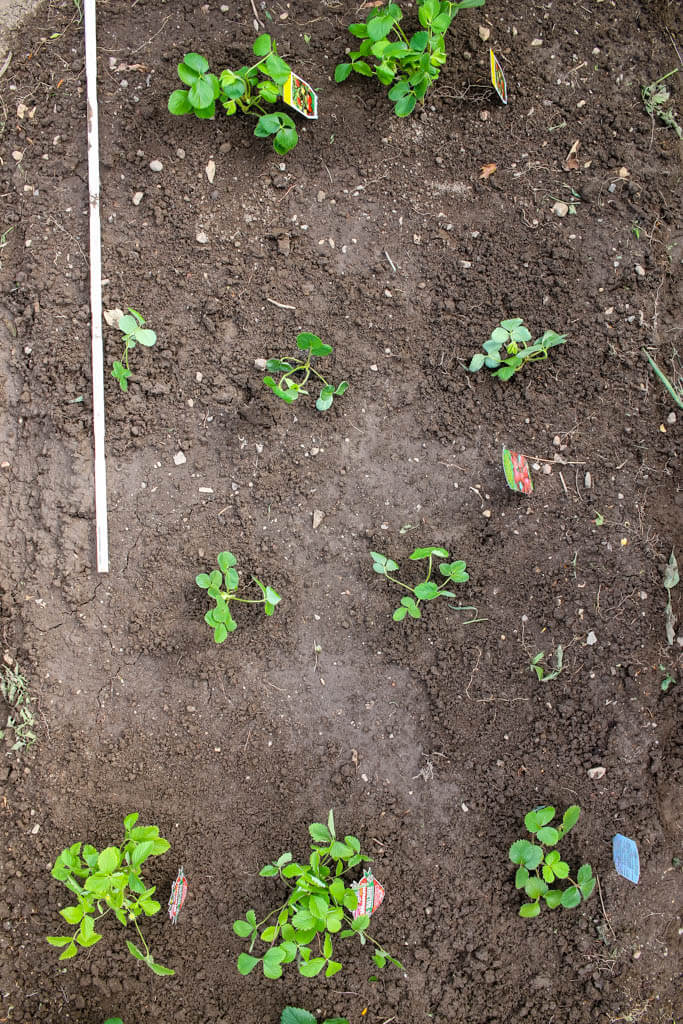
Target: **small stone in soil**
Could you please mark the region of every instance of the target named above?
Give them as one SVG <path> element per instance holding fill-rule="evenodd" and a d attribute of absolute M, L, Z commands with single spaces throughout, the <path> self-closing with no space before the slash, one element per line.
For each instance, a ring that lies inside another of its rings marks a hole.
<path fill-rule="evenodd" d="M 590 631 L 587 636 L 586 641 L 587 646 L 594 646 L 597 642 L 597 637 L 594 631 Z"/>
<path fill-rule="evenodd" d="M 174 465 L 179 466 L 185 464 L 187 460 L 185 455 L 180 449 L 173 457 Z"/>
<path fill-rule="evenodd" d="M 143 198 L 144 192 L 139 191 L 134 194 L 132 198 L 132 202 L 134 206 L 139 206 Z"/>
<path fill-rule="evenodd" d="M 159 160 L 152 160 L 149 165 L 150 170 L 156 173 L 162 172 L 163 168 L 163 163 Z"/>

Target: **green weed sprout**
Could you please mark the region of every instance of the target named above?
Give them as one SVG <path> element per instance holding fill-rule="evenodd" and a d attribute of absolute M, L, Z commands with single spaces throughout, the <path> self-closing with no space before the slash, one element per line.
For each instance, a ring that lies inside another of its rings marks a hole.
<path fill-rule="evenodd" d="M 493 331 L 489 339 L 483 343 L 483 353 L 476 353 L 472 358 L 468 367 L 469 372 L 477 372 L 484 367 L 491 369 L 493 376 L 507 381 L 527 363 L 546 359 L 551 348 L 565 343 L 567 336 L 548 330 L 530 346 L 531 335 L 520 317 L 502 321 Z"/>
<path fill-rule="evenodd" d="M 525 827 L 536 842 L 520 839 L 513 843 L 509 850 L 509 859 L 518 866 L 515 877 L 515 888 L 523 889 L 530 902 L 523 903 L 518 914 L 525 918 L 533 918 L 539 915 L 541 908 L 540 901 L 542 897 L 550 910 L 558 907 L 573 908 L 579 905 L 582 898 L 586 901 L 594 889 L 596 881 L 589 863 L 580 866 L 575 882 L 569 875 L 569 865 L 562 860 L 558 851 L 547 847 L 555 847 L 580 818 L 580 806 L 572 805 L 565 811 L 561 825 L 558 829 L 550 825 L 556 813 L 553 806 L 540 807 L 528 813 L 524 819 Z M 571 884 L 563 889 L 549 887 L 558 880 L 566 880 Z"/>
<path fill-rule="evenodd" d="M 681 373 L 680 365 L 677 364 L 678 355 L 675 351 L 672 362 L 674 367 L 673 375 L 674 379 L 673 381 L 663 372 L 657 364 L 652 356 L 643 347 L 642 351 L 659 380 L 664 386 L 673 400 L 681 410 L 683 407 L 683 373 Z"/>
<path fill-rule="evenodd" d="M 409 116 L 439 76 L 441 68 L 446 63 L 445 35 L 453 19 L 461 9 L 481 7 L 486 0 L 461 0 L 455 3 L 444 0 L 422 0 L 418 4 L 418 16 L 422 29 L 409 38 L 400 25 L 404 13 L 396 2 L 372 10 L 365 22 L 350 24 L 349 29 L 351 34 L 361 40 L 358 49 L 349 53 L 349 61 L 336 65 L 334 77 L 337 83 L 343 82 L 354 72 L 366 77 L 376 77 L 382 85 L 390 87 L 388 97 L 394 104 L 395 114 L 400 117 Z"/>
<path fill-rule="evenodd" d="M 254 40 L 253 52 L 259 59 L 250 67 L 244 66 L 236 71 L 225 69 L 217 76 L 209 71 L 209 62 L 202 54 L 188 52 L 178 67 L 178 76 L 190 89 L 175 89 L 168 98 L 168 109 L 174 116 L 193 112 L 200 119 L 214 118 L 217 102 L 221 104 L 229 117 L 239 111 L 258 118 L 254 132 L 255 136 L 262 138 L 273 136 L 273 149 L 282 156 L 297 145 L 298 135 L 293 118 L 282 112 L 267 113 L 266 105 L 272 105 L 283 98 L 283 87 L 290 77 L 292 68 L 278 55 L 275 41 L 266 33 Z"/>
<path fill-rule="evenodd" d="M 404 596 L 393 614 L 393 620 L 399 622 L 409 616 L 414 619 L 421 619 L 420 605 L 422 601 L 430 601 L 440 597 L 457 597 L 452 591 L 445 589 L 448 585 L 466 582 L 469 578 L 464 561 L 444 562 L 439 563 L 439 570 L 444 579 L 439 583 L 431 579 L 434 557 L 446 559 L 450 557 L 449 552 L 443 547 L 415 548 L 409 557 L 413 561 L 428 559 L 426 579 L 413 587 L 389 574 L 398 571 L 398 563 L 378 552 L 370 552 L 373 559 L 373 570 L 391 582 L 409 591 L 412 596 Z"/>
<path fill-rule="evenodd" d="M 394 958 L 368 933 L 369 915 L 352 916 L 357 907 L 357 896 L 352 886 L 346 884 L 344 877 L 353 867 L 372 859 L 361 853 L 360 841 L 354 836 L 348 835 L 342 840 L 336 838 L 334 816 L 331 810 L 326 824 L 314 823 L 308 827 L 312 842 L 308 864 L 294 861 L 290 852 L 283 853 L 279 858 L 261 869 L 260 876 L 277 878 L 290 888 L 287 899 L 258 922 L 253 908 L 247 911 L 244 918 L 234 921 L 233 928 L 238 936 L 249 941 L 249 953 L 240 953 L 237 964 L 239 973 L 247 976 L 260 962 L 265 977 L 271 979 L 281 978 L 285 965 L 295 962 L 301 975 L 309 978 L 318 976 L 323 970 L 328 979 L 342 969 L 342 963 L 333 959 L 333 935 L 341 939 L 357 937 L 363 946 L 368 940 L 377 948 L 372 960 L 379 969 L 390 963 L 403 970 L 399 961 Z M 269 947 L 262 956 L 251 955 L 258 941 Z"/>
<path fill-rule="evenodd" d="M 123 928 L 133 924 L 144 949 L 144 953 L 130 939 L 125 942 L 133 958 L 144 962 L 156 975 L 174 975 L 175 971 L 156 963 L 139 928 L 138 919 L 141 915 L 152 916 L 159 911 L 160 905 L 153 897 L 156 887 L 146 887 L 141 877 L 142 866 L 149 857 L 164 854 L 170 847 L 170 842 L 160 837 L 158 826 L 136 826 L 139 813 L 130 813 L 124 819 L 125 838 L 121 846 L 108 846 L 100 852 L 92 845 L 78 842 L 63 850 L 56 860 L 51 874 L 76 896 L 77 904 L 60 909 L 61 915 L 69 925 L 78 926 L 73 935 L 47 937 L 48 944 L 63 949 L 58 960 L 67 960 L 76 956 L 79 947 L 86 949 L 98 943 L 103 936 L 95 930 L 95 923 L 112 911 Z"/>
<path fill-rule="evenodd" d="M 196 576 L 197 585 L 208 592 L 208 596 L 214 600 L 215 606 L 204 615 L 206 623 L 213 628 L 215 643 L 220 644 L 224 642 L 228 635 L 236 630 L 237 624 L 233 618 L 230 609 L 230 602 L 253 604 L 263 604 L 266 616 L 272 616 L 275 606 L 281 601 L 281 596 L 271 587 L 263 584 L 258 578 L 252 576 L 253 582 L 257 584 L 262 594 L 261 598 L 246 598 L 237 596 L 240 580 L 236 565 L 236 558 L 229 550 L 218 553 L 217 560 L 219 569 L 213 570 L 210 574 L 202 573 Z"/>
<path fill-rule="evenodd" d="M 650 117 L 658 116 L 663 124 L 675 131 L 679 139 L 683 136 L 683 131 L 676 118 L 676 110 L 668 105 L 671 96 L 670 91 L 663 83 L 667 79 L 678 72 L 679 68 L 674 69 L 648 85 L 641 88 L 641 95 L 646 111 Z"/>
<path fill-rule="evenodd" d="M 317 1024 L 317 1020 L 315 1016 L 307 1010 L 289 1006 L 284 1008 L 281 1017 L 280 1024 Z M 349 1024 L 348 1018 L 334 1017 L 336 1018 L 327 1018 L 320 1024 Z"/>
<path fill-rule="evenodd" d="M 305 358 L 299 355 L 269 359 L 265 362 L 267 371 L 281 375 L 278 381 L 268 374 L 263 381 L 277 397 L 290 404 L 297 400 L 300 395 L 308 395 L 307 385 L 312 374 L 323 384 L 316 402 L 316 408 L 320 411 L 325 411 L 331 407 L 335 396 L 342 396 L 348 388 L 348 381 L 343 381 L 336 387 L 328 382 L 311 364 L 312 357 L 320 358 L 331 354 L 333 350 L 332 345 L 324 344 L 318 336 L 312 333 L 304 332 L 297 335 L 297 348 L 306 354 Z"/>
<path fill-rule="evenodd" d="M 121 361 L 113 361 L 112 376 L 117 380 L 122 391 L 128 392 L 128 380 L 132 374 L 129 365 L 129 353 L 139 344 L 145 347 L 151 347 L 156 343 L 157 337 L 155 332 L 144 327 L 146 322 L 140 313 L 129 307 L 128 314 L 119 319 L 117 326 L 123 335 L 123 343 L 124 347 Z"/>
<path fill-rule="evenodd" d="M 5 665 L 0 668 L 0 694 L 9 708 L 5 725 L 0 730 L 0 740 L 4 738 L 9 729 L 13 731 L 15 741 L 9 750 L 16 751 L 23 751 L 27 749 L 36 741 L 35 724 L 35 716 L 32 708 L 33 702 L 28 690 L 28 686 L 20 671 L 17 662 L 14 667 Z"/>
<path fill-rule="evenodd" d="M 563 647 L 559 644 L 555 651 L 555 668 L 547 673 L 542 663 L 545 656 L 545 652 L 541 651 L 534 656 L 530 663 L 531 670 L 535 672 L 539 682 L 548 682 L 553 680 L 559 676 L 563 669 Z"/>

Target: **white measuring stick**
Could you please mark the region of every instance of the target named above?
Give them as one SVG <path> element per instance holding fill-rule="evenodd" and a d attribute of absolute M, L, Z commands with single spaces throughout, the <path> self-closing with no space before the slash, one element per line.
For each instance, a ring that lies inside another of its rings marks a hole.
<path fill-rule="evenodd" d="M 97 95 L 96 0 L 85 0 L 84 5 L 87 99 L 88 156 L 90 225 L 90 279 L 92 358 L 92 373 L 95 501 L 97 568 L 98 573 L 108 573 L 109 567 L 105 446 L 104 371 L 102 328 L 100 196 L 98 115 Z"/>

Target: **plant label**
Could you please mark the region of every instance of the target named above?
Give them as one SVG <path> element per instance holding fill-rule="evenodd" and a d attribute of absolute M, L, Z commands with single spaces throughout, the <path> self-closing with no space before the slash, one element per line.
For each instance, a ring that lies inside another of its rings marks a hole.
<path fill-rule="evenodd" d="M 356 909 L 353 913 L 354 919 L 366 914 L 370 916 L 378 909 L 384 899 L 385 891 L 383 886 L 373 877 L 372 872 L 368 870 L 363 875 L 361 879 L 358 883 L 353 883 L 352 887 L 356 893 L 358 898 L 358 903 Z"/>
<path fill-rule="evenodd" d="M 491 81 L 496 92 L 503 103 L 507 106 L 507 88 L 505 76 L 503 70 L 492 49 L 490 49 L 490 59 Z"/>
<path fill-rule="evenodd" d="M 613 838 L 613 859 L 617 873 L 635 884 L 639 882 L 640 869 L 638 848 L 634 840 L 617 833 Z"/>
<path fill-rule="evenodd" d="M 523 454 L 512 451 L 504 447 L 502 456 L 504 472 L 508 486 L 511 490 L 520 492 L 526 494 L 532 493 L 533 487 L 527 460 Z"/>
<path fill-rule="evenodd" d="M 286 103 L 307 119 L 318 119 L 318 98 L 316 93 L 307 83 L 292 72 L 283 87 L 283 98 Z"/>
<path fill-rule="evenodd" d="M 177 918 L 186 898 L 188 889 L 188 883 L 181 865 L 177 876 L 172 885 L 168 906 L 168 912 L 172 924 L 177 923 Z"/>

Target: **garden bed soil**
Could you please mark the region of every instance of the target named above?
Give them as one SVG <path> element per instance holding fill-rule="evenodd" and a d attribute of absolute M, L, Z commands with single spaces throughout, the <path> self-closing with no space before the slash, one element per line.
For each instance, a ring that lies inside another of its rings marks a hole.
<path fill-rule="evenodd" d="M 109 0 L 98 4 L 104 304 L 141 309 L 159 342 L 135 353 L 129 394 L 106 377 L 110 573 L 99 577 L 95 568 L 88 276 L 88 208 L 83 30 L 73 1 L 53 0 L 10 38 L 11 60 L 0 81 L 1 364 L 1 618 L 3 653 L 20 664 L 35 700 L 38 740 L 28 752 L 2 758 L 1 1019 L 98 1024 L 111 1013 L 132 1024 L 158 1021 L 275 1024 L 286 1002 L 360 1022 L 671 1022 L 682 1010 L 676 994 L 680 860 L 679 685 L 661 693 L 662 668 L 676 676 L 681 641 L 666 645 L 662 565 L 681 548 L 681 493 L 675 477 L 682 418 L 641 354 L 644 345 L 672 377 L 681 343 L 681 147 L 674 131 L 646 115 L 639 89 L 678 63 L 674 3 L 496 3 L 459 14 L 448 36 L 449 60 L 423 112 L 399 121 L 376 83 L 358 78 L 332 84 L 357 8 L 329 0 L 256 6 L 283 55 L 320 93 L 320 120 L 305 124 L 297 149 L 279 159 L 246 120 L 173 118 L 165 108 L 184 51 L 203 51 L 215 68 L 245 61 L 255 33 L 250 3 Z M 241 978 L 233 919 L 274 905 L 280 887 L 257 870 L 284 850 L 306 856 L 308 823 L 325 819 L 332 806 L 341 832 L 358 834 L 387 893 L 371 930 L 406 966 L 375 973 L 367 949 L 337 943 L 344 970 L 330 980 Z M 43 938 L 59 931 L 66 892 L 48 873 L 58 851 L 80 838 L 101 847 L 120 839 L 123 815 L 135 810 L 172 842 L 172 850 L 149 869 L 163 902 L 181 862 L 190 882 L 187 902 L 174 929 L 162 913 L 145 923 L 151 950 L 178 973 L 162 980 L 129 957 L 117 922 L 104 923 L 105 940 L 65 966 Z M 532 806 L 583 807 L 564 852 L 573 866 L 590 861 L 601 887 L 581 908 L 522 921 L 507 851 Z M 418 622 L 393 623 L 397 592 L 372 571 L 371 549 L 394 557 L 412 581 L 411 550 L 440 543 L 469 568 L 456 602 L 433 602 Z M 301 329 L 333 345 L 329 376 L 350 381 L 349 392 L 322 415 L 305 399 L 288 408 L 265 389 L 253 361 L 290 352 Z M 193 580 L 224 549 L 283 595 L 272 619 L 244 605 L 235 634 L 216 647 L 202 618 L 209 604 Z M 464 367 L 501 318 L 567 333 L 567 343 L 507 384 Z M 536 487 L 530 497 L 507 490 L 500 463 L 503 445 L 529 455 Z M 614 873 L 610 840 L 618 831 L 638 841 L 642 875 L 637 887 Z M 508 76 L 508 107 L 488 87 L 488 48 L 485 28 Z M 541 684 L 529 667 L 532 656 L 564 647 L 564 671 Z M 119 357 L 119 332 L 106 328 L 106 363 Z M 577 139 L 578 168 L 562 169 Z M 573 205 L 565 218 L 551 210 L 557 199 Z M 680 75 L 668 81 L 681 112 Z M 671 596 L 680 623 L 680 586 Z"/>

